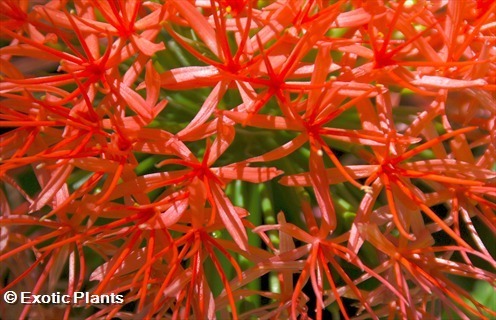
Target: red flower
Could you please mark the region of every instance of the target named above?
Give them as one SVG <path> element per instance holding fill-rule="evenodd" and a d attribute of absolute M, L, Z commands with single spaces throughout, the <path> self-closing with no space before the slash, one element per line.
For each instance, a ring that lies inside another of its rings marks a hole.
<path fill-rule="evenodd" d="M 496 316 L 476 287 L 494 288 L 495 254 L 489 245 L 496 234 L 496 187 L 495 183 L 496 139 L 494 20 L 496 5 L 485 1 L 232 1 L 228 0 L 112 1 L 78 0 L 25 1 L 5 0 L 0 3 L 0 251 L 1 296 L 8 291 L 47 294 L 55 292 L 122 295 L 123 304 L 42 306 L 14 304 L 0 310 L 7 317 L 32 318 L 252 318 L 392 318 L 473 317 L 485 319 Z"/>

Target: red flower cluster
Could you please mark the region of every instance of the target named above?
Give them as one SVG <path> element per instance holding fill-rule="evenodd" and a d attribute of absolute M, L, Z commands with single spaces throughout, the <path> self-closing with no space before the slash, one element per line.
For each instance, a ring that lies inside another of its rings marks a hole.
<path fill-rule="evenodd" d="M 280 319 L 326 318 L 331 314 L 347 318 L 397 318 L 420 319 L 440 316 L 485 319 L 496 316 L 496 311 L 474 295 L 473 285 L 496 287 L 494 237 L 496 233 L 496 4 L 489 1 L 348 1 L 299 0 L 277 1 L 223 0 L 113 1 L 88 0 L 0 1 L 0 181 L 0 295 L 10 290 L 35 294 L 89 292 L 93 295 L 123 294 L 125 303 L 82 307 L 78 305 L 15 305 L 0 309 L 0 314 L 25 318 L 62 318 Z"/>

